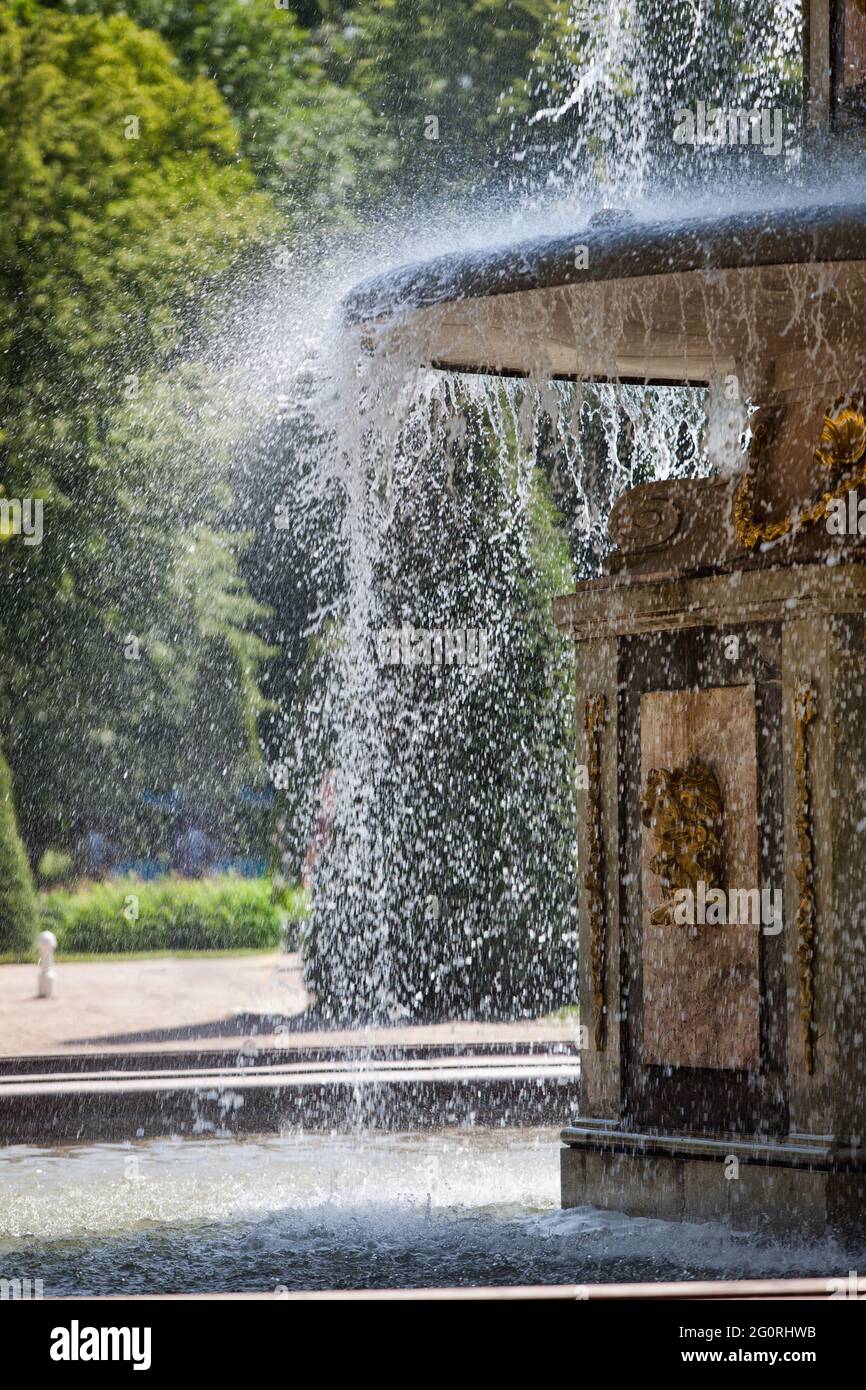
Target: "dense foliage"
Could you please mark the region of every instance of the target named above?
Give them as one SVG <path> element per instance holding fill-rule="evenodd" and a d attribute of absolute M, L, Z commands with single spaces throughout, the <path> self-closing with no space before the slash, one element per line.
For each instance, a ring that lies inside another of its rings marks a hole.
<path fill-rule="evenodd" d="M 12 781 L 7 763 L 0 748 L 0 952 L 26 953 L 33 943 L 36 930 L 35 898 L 27 855 L 19 835 L 12 796 Z"/>
<path fill-rule="evenodd" d="M 231 496 L 239 431 L 197 346 L 220 333 L 220 316 L 274 258 L 274 246 L 323 235 L 403 183 L 439 185 L 494 148 L 499 92 L 523 75 L 548 0 L 472 4 L 391 3 L 274 5 L 273 0 L 46 0 L 0 3 L 0 172 L 5 192 L 0 228 L 0 497 L 42 502 L 43 543 L 0 532 L 0 708 L 23 835 L 34 866 L 47 849 L 70 850 L 81 836 L 100 829 L 134 855 L 164 852 L 172 826 L 187 815 L 241 851 L 261 843 L 265 781 L 261 757 L 262 671 L 273 633 L 283 647 L 274 674 L 291 689 L 305 615 L 297 601 L 286 611 L 282 568 L 243 559 L 251 540 L 242 518 L 261 519 L 249 496 Z M 438 110 L 443 120 L 439 143 L 424 139 L 424 118 Z"/>
<path fill-rule="evenodd" d="M 291 914 L 276 905 L 268 880 L 219 879 L 186 881 L 169 878 L 148 884 L 131 879 L 95 885 L 84 891 L 56 891 L 40 896 L 39 909 L 40 927 L 55 932 L 59 953 L 124 953 L 160 950 L 217 950 L 278 948 L 284 939 L 283 922 L 285 914 L 296 920 L 302 915 L 302 899 L 297 895 L 290 901 Z"/>
<path fill-rule="evenodd" d="M 142 817 L 142 791 L 167 793 L 202 752 L 201 739 L 217 720 L 224 739 L 208 775 L 213 785 L 251 758 L 256 706 L 255 664 L 264 649 L 249 633 L 261 610 L 243 590 L 235 559 L 244 539 L 230 530 L 231 500 L 221 480 L 229 453 L 215 449 L 215 425 L 206 419 L 199 372 L 179 367 L 179 354 L 201 322 L 202 288 L 214 285 L 273 235 L 277 217 L 238 157 L 237 137 L 229 113 L 211 82 L 183 79 L 165 42 L 123 17 L 64 16 L 35 10 L 18 20 L 0 11 L 0 174 L 6 194 L 0 225 L 0 478 L 6 497 L 42 503 L 42 543 L 9 533 L 0 547 L 0 704 L 24 837 L 34 862 L 51 842 L 66 844 L 93 823 L 134 841 Z"/>

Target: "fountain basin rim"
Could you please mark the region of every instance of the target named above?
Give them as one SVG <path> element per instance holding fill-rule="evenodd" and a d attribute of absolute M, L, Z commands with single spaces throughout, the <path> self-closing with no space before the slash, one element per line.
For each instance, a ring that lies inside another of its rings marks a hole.
<path fill-rule="evenodd" d="M 443 304 L 582 284 L 622 281 L 635 278 L 746 268 L 866 260 L 866 201 L 775 207 L 710 216 L 585 227 L 567 235 L 535 238 L 487 250 L 451 253 L 425 261 L 411 263 L 360 282 L 342 301 L 343 318 L 349 327 L 379 324 Z M 576 268 L 578 247 L 586 247 L 586 269 Z"/>
<path fill-rule="evenodd" d="M 666 1155 L 723 1160 L 732 1154 L 751 1162 L 815 1170 L 828 1168 L 839 1171 L 863 1171 L 866 1166 L 866 1152 L 863 1147 L 846 1139 L 838 1140 L 833 1135 L 791 1134 L 780 1137 L 729 1134 L 722 1136 L 681 1133 L 658 1133 L 625 1129 L 613 1124 L 586 1119 L 577 1124 L 564 1127 L 560 1134 L 561 1141 L 566 1147 L 592 1149 L 613 1153 L 645 1156 Z"/>

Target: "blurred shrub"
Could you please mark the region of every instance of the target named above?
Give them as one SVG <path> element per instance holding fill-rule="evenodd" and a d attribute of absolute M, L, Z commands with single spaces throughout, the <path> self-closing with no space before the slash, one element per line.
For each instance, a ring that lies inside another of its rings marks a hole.
<path fill-rule="evenodd" d="M 309 910 L 309 892 L 299 885 L 290 883 L 281 877 L 275 877 L 272 882 L 272 900 L 280 908 L 293 920 L 300 919 L 306 916 Z"/>
<path fill-rule="evenodd" d="M 163 950 L 217 950 L 277 948 L 283 942 L 283 912 L 273 900 L 269 880 L 245 880 L 226 877 L 200 880 L 168 879 L 147 883 L 132 878 L 99 884 L 78 892 L 57 891 L 42 895 L 40 902 L 40 927 L 55 932 L 59 953 L 120 953 Z"/>
<path fill-rule="evenodd" d="M 272 900 L 279 910 L 284 922 L 286 934 L 286 946 L 288 950 L 299 950 L 303 944 L 305 926 L 308 922 L 310 913 L 310 895 L 308 890 L 299 885 L 289 883 L 280 875 L 275 875 L 272 884 Z"/>
<path fill-rule="evenodd" d="M 73 876 L 73 857 L 71 853 L 54 849 L 47 849 L 42 855 L 37 868 L 37 879 L 40 887 L 44 889 L 53 889 L 70 882 Z"/>

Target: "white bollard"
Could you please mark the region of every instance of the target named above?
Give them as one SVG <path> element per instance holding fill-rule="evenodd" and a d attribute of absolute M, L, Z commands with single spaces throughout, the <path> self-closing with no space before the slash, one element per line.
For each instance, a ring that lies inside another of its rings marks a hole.
<path fill-rule="evenodd" d="M 40 959 L 38 983 L 38 998 L 52 998 L 56 976 L 56 971 L 54 967 L 54 954 L 57 944 L 55 935 L 49 931 L 43 931 L 37 938 Z"/>

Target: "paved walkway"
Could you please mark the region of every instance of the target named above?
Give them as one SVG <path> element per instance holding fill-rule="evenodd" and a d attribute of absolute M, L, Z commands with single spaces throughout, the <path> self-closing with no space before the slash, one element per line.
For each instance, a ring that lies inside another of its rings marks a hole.
<path fill-rule="evenodd" d="M 0 965 L 0 1058 L 50 1054 L 203 1051 L 233 1049 L 251 1037 L 259 1047 L 401 1046 L 407 1044 L 512 1044 L 577 1042 L 577 1026 L 573 1020 L 503 1024 L 451 1023 L 356 1030 L 316 1029 L 300 1018 L 308 1004 L 299 955 L 283 953 L 232 957 L 164 958 L 96 963 L 59 963 L 55 997 L 48 1001 L 36 998 L 37 968 L 33 965 Z"/>

